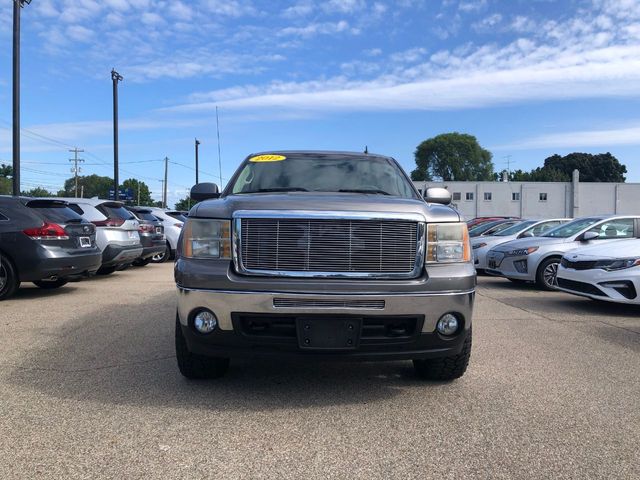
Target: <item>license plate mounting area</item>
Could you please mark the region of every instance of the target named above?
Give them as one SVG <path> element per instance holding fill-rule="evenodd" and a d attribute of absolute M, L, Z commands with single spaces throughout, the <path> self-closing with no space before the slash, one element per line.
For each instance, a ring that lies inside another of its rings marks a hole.
<path fill-rule="evenodd" d="M 362 322 L 361 318 L 332 317 L 334 318 L 320 317 L 301 317 L 296 319 L 296 325 L 299 347 L 306 350 L 347 350 L 357 348 L 360 338 Z"/>

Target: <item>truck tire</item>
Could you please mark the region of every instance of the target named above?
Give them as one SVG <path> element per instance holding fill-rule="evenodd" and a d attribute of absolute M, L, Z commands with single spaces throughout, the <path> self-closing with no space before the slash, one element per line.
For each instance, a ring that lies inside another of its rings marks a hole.
<path fill-rule="evenodd" d="M 7 299 L 15 293 L 20 286 L 20 282 L 16 271 L 12 263 L 7 257 L 0 254 L 0 301 Z"/>
<path fill-rule="evenodd" d="M 188 349 L 185 338 L 184 338 L 180 321 L 176 317 L 175 336 L 175 342 L 176 356 L 179 370 L 182 375 L 189 379 L 210 379 L 219 378 L 225 375 L 229 367 L 230 361 L 228 358 L 213 357 L 204 357 L 193 354 Z"/>
<path fill-rule="evenodd" d="M 536 284 L 538 288 L 548 291 L 555 291 L 557 283 L 557 273 L 561 258 L 559 257 L 553 257 L 546 259 L 540 264 L 536 273 Z"/>
<path fill-rule="evenodd" d="M 463 347 L 460 353 L 456 355 L 446 357 L 431 359 L 414 359 L 413 362 L 415 371 L 418 377 L 429 380 L 444 381 L 450 381 L 462 377 L 466 370 L 471 356 L 472 340 L 472 333 L 470 329 L 464 342 Z"/>
<path fill-rule="evenodd" d="M 33 283 L 37 286 L 42 289 L 56 289 L 61 287 L 67 284 L 69 280 L 63 279 L 59 279 L 57 280 L 46 280 L 34 281 Z"/>

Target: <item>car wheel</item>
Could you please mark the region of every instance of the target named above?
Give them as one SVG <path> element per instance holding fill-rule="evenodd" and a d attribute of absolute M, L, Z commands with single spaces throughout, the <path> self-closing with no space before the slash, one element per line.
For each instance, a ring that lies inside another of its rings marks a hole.
<path fill-rule="evenodd" d="M 114 266 L 110 266 L 112 267 L 100 267 L 96 273 L 96 275 L 100 275 L 104 276 L 109 275 L 115 272 L 116 271 L 116 267 Z"/>
<path fill-rule="evenodd" d="M 151 258 L 148 258 L 144 259 L 137 259 L 137 260 L 133 262 L 133 265 L 137 267 L 142 267 L 147 265 L 151 262 Z"/>
<path fill-rule="evenodd" d="M 0 255 L 0 301 L 8 298 L 14 294 L 19 287 L 20 283 L 16 271 L 11 262 L 7 257 Z"/>
<path fill-rule="evenodd" d="M 208 379 L 219 378 L 225 375 L 229 367 L 230 361 L 228 358 L 211 357 L 204 357 L 196 355 L 189 351 L 187 344 L 182 332 L 182 328 L 180 322 L 176 316 L 175 337 L 175 342 L 176 356 L 179 370 L 182 375 L 189 379 Z"/>
<path fill-rule="evenodd" d="M 33 283 L 40 288 L 45 289 L 56 289 L 61 287 L 67 284 L 69 280 L 63 279 L 59 279 L 57 280 L 46 280 L 34 281 Z"/>
<path fill-rule="evenodd" d="M 536 276 L 536 285 L 541 289 L 549 291 L 553 291 L 556 290 L 557 282 L 557 273 L 561 258 L 553 257 L 543 261 L 538 268 Z"/>
<path fill-rule="evenodd" d="M 165 246 L 165 250 L 161 253 L 155 255 L 151 258 L 151 262 L 156 263 L 163 263 L 169 259 L 171 251 L 170 247 L 168 244 Z"/>
<path fill-rule="evenodd" d="M 472 332 L 469 330 L 460 353 L 456 355 L 433 359 L 414 359 L 413 362 L 415 371 L 418 377 L 429 380 L 446 381 L 450 381 L 462 377 L 466 370 L 470 359 L 472 346 Z"/>

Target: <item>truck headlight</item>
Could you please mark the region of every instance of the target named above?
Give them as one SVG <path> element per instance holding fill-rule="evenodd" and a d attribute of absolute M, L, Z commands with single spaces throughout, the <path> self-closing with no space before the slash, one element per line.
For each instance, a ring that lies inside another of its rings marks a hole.
<path fill-rule="evenodd" d="M 231 259 L 231 222 L 227 220 L 204 219 L 188 218 L 184 226 L 182 236 L 182 253 L 184 257 L 193 258 L 210 258 Z"/>
<path fill-rule="evenodd" d="M 465 262 L 471 261 L 471 249 L 469 239 L 468 231 L 466 223 L 444 223 L 440 224 L 427 224 L 427 246 L 426 263 L 442 263 Z"/>

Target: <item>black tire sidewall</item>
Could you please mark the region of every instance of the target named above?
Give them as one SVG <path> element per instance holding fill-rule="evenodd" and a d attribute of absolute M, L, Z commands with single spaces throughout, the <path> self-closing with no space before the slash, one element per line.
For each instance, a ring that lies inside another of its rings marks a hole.
<path fill-rule="evenodd" d="M 3 300 L 12 296 L 19 287 L 20 283 L 16 270 L 9 258 L 4 255 L 0 255 L 0 264 L 3 268 L 6 273 L 7 279 L 5 284 L 0 291 L 0 300 Z"/>
<path fill-rule="evenodd" d="M 546 259 L 540 264 L 536 273 L 536 283 L 538 287 L 547 291 L 555 291 L 555 288 L 552 286 L 548 286 L 544 280 L 544 272 L 549 265 L 555 263 L 559 265 L 561 259 L 556 257 L 552 257 Z"/>

